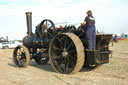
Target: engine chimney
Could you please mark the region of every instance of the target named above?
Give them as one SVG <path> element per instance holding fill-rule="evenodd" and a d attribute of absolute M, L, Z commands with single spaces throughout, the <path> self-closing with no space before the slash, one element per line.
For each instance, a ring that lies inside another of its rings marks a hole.
<path fill-rule="evenodd" d="M 32 12 L 26 12 L 26 16 L 27 24 L 27 34 L 30 35 L 32 34 Z"/>

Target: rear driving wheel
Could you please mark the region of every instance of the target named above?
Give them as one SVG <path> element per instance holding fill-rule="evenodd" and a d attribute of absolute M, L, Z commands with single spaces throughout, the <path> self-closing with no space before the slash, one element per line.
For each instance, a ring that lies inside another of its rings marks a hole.
<path fill-rule="evenodd" d="M 53 68 L 56 72 L 67 74 L 70 74 L 80 71 L 83 66 L 85 58 L 83 57 L 85 56 L 84 53 L 84 48 L 82 43 L 80 39 L 75 34 L 71 33 L 66 33 L 62 34 L 59 34 L 54 37 L 51 42 L 49 48 L 49 54 L 50 62 Z"/>
<path fill-rule="evenodd" d="M 26 68 L 29 64 L 30 62 L 30 54 L 28 50 L 25 46 L 21 45 L 17 46 L 14 50 L 13 54 L 13 58 L 14 62 L 17 66 Z"/>

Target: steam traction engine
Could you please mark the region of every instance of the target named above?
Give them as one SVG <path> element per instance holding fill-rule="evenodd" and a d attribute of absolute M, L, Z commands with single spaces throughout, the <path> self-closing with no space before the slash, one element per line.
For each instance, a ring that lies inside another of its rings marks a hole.
<path fill-rule="evenodd" d="M 94 67 L 100 64 L 107 63 L 109 62 L 109 53 L 110 55 L 109 47 L 109 43 L 112 37 L 113 36 L 109 34 L 103 35 L 104 34 L 100 35 L 100 34 L 96 36 L 96 47 L 97 49 L 93 51 L 86 50 L 88 45 L 88 44 L 84 37 L 84 32 L 83 34 L 82 29 L 80 26 L 77 30 L 75 27 L 76 26 L 67 26 L 60 30 L 56 30 L 54 23 L 51 20 L 47 19 L 44 20 L 38 25 L 36 27 L 35 33 L 32 33 L 32 14 L 31 12 L 27 12 L 26 14 L 27 22 L 27 36 L 24 37 L 23 41 L 23 45 L 20 45 L 15 48 L 13 54 L 14 63 L 20 67 L 27 67 L 29 64 L 31 59 L 34 59 L 36 63 L 41 64 L 47 64 L 49 60 L 50 62 L 50 63 L 55 71 L 61 73 L 67 74 L 71 74 L 77 72 L 81 70 L 81 68 L 85 66 Z"/>

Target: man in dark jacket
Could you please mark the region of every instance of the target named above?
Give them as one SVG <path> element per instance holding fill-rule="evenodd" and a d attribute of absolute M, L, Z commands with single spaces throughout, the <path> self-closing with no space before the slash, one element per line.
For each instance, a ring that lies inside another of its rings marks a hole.
<path fill-rule="evenodd" d="M 87 13 L 88 16 L 86 16 L 84 22 L 81 24 L 85 26 L 84 27 L 85 36 L 88 42 L 88 49 L 91 50 L 95 50 L 96 46 L 96 33 L 95 24 L 95 20 L 93 16 L 92 17 L 92 12 L 90 9 Z"/>

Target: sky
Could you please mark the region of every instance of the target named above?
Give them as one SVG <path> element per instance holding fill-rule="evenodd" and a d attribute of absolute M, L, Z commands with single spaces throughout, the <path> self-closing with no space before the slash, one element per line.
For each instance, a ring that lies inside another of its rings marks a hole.
<path fill-rule="evenodd" d="M 54 23 L 67 22 L 69 23 L 67 24 L 78 24 L 82 22 L 86 16 L 86 12 L 89 10 L 92 10 L 94 16 L 96 21 L 96 29 L 101 32 L 103 31 L 103 32 L 111 34 L 112 33 L 116 34 L 123 33 L 128 33 L 128 0 L 62 0 L 64 1 L 60 0 L 0 0 L 0 37 L 4 37 L 8 36 L 9 38 L 9 40 L 18 39 L 23 39 L 24 36 L 26 36 L 27 29 L 25 12 L 32 12 L 32 22 L 33 34 L 35 31 L 35 26 L 39 23 L 44 19 L 49 19 L 53 21 Z"/>

